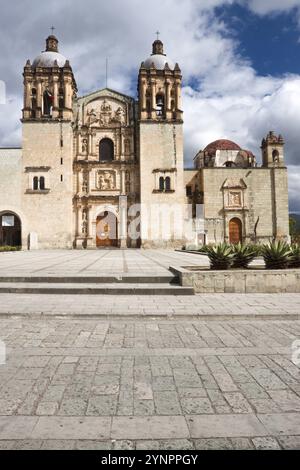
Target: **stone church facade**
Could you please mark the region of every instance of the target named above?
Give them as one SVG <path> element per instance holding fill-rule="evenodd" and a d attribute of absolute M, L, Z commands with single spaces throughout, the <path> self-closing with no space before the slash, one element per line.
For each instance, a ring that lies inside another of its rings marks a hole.
<path fill-rule="evenodd" d="M 24 103 L 22 119 L 22 149 L 0 149 L 0 245 L 21 245 L 24 249 L 122 247 L 181 247 L 189 243 L 211 243 L 225 240 L 232 242 L 253 240 L 257 242 L 279 238 L 289 239 L 287 170 L 284 161 L 284 141 L 271 132 L 262 143 L 263 165 L 258 167 L 254 155 L 230 141 L 215 141 L 196 155 L 194 170 L 184 170 L 183 139 L 183 114 L 181 102 L 182 77 L 180 68 L 165 55 L 162 42 L 157 39 L 153 44 L 152 55 L 140 65 L 138 80 L 138 100 L 107 88 L 78 98 L 76 81 L 69 61 L 58 52 L 58 39 L 52 35 L 46 39 L 46 49 L 33 62 L 27 61 L 24 70 Z"/>

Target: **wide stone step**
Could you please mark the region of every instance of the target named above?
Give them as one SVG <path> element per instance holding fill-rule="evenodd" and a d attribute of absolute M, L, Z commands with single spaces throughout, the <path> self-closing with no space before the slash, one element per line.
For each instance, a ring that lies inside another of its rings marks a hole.
<path fill-rule="evenodd" d="M 104 283 L 48 283 L 50 284 L 29 282 L 30 283 L 17 282 L 19 283 L 2 282 L 4 283 L 0 283 L 0 293 L 30 294 L 87 295 L 194 295 L 194 289 L 190 287 L 182 287 L 178 285 L 163 283 L 159 284 L 131 283 L 124 284 Z"/>
<path fill-rule="evenodd" d="M 142 275 L 140 276 L 127 274 L 121 275 L 114 275 L 90 276 L 59 276 L 55 275 L 37 276 L 0 276 L 0 283 L 37 283 L 76 284 L 85 283 L 94 284 L 108 284 L 112 283 L 119 284 L 164 284 L 162 283 L 171 284 L 177 284 L 179 278 L 172 274 L 168 275 Z"/>

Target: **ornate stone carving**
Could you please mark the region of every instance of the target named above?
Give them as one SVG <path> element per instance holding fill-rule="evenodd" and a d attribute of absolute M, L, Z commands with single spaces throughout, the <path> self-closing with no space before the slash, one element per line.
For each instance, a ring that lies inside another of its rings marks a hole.
<path fill-rule="evenodd" d="M 234 207 L 241 207 L 242 203 L 241 192 L 231 192 L 230 190 L 229 195 L 229 206 Z"/>
<path fill-rule="evenodd" d="M 99 120 L 97 117 L 97 114 L 94 108 L 90 109 L 92 110 L 87 111 L 88 121 L 88 123 L 91 127 L 91 125 L 96 123 L 100 121 Z"/>
<path fill-rule="evenodd" d="M 121 107 L 117 107 L 119 108 L 115 111 L 114 120 L 121 123 L 122 124 L 126 122 L 126 114 L 125 110 Z"/>
<path fill-rule="evenodd" d="M 96 183 L 97 189 L 98 189 L 102 191 L 112 190 L 116 189 L 116 175 L 115 171 L 105 170 L 103 171 L 98 171 L 97 174 L 97 179 Z"/>
<path fill-rule="evenodd" d="M 105 100 L 104 100 L 101 106 L 100 119 L 100 125 L 105 126 L 109 124 L 111 122 L 112 118 L 112 108 L 110 104 Z"/>

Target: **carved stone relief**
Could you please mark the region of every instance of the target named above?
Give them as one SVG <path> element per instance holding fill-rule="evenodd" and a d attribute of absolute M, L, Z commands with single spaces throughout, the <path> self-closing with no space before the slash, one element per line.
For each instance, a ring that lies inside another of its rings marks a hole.
<path fill-rule="evenodd" d="M 104 170 L 102 171 L 98 171 L 96 175 L 96 188 L 102 191 L 112 190 L 117 189 L 116 186 L 116 172 L 114 171 L 108 170 Z"/>
<path fill-rule="evenodd" d="M 101 127 L 105 127 L 111 124 L 126 124 L 126 111 L 123 107 L 119 106 L 116 110 L 113 110 L 112 105 L 105 99 L 101 103 L 100 109 L 91 108 L 91 109 L 87 111 L 87 121 L 89 126 L 96 125 Z"/>
<path fill-rule="evenodd" d="M 234 192 L 230 191 L 229 194 L 229 206 L 232 207 L 241 207 L 242 203 L 242 196 L 241 192 Z"/>

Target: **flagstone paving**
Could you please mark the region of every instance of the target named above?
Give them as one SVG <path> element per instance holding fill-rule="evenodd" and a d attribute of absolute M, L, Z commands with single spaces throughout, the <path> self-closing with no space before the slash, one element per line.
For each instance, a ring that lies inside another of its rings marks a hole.
<path fill-rule="evenodd" d="M 292 343 L 300 338 L 300 321 L 280 320 L 216 320 L 176 319 L 106 321 L 99 319 L 29 319 L 21 317 L 0 319 L 0 336 L 7 346 L 7 363 L 0 366 L 0 448 L 31 449 L 207 449 L 259 449 L 300 448 L 300 367 L 292 363 Z"/>
<path fill-rule="evenodd" d="M 0 449 L 184 449 L 300 449 L 300 367 L 292 362 L 292 344 L 300 338 L 300 294 L 249 294 L 245 295 L 215 294 L 188 296 L 145 296 L 13 294 L 1 293 L 0 298 L 0 339 L 6 344 L 6 363 L 0 366 Z M 117 250 L 97 251 L 68 251 L 5 253 L 0 256 L 0 276 L 84 276 L 114 275 L 167 276 L 169 266 L 207 265 L 207 259 L 202 256 L 171 251 Z"/>

